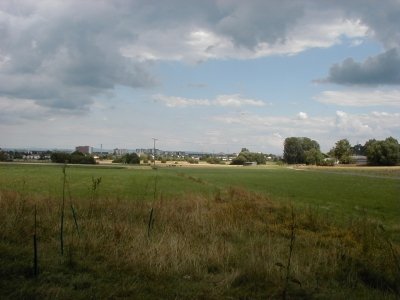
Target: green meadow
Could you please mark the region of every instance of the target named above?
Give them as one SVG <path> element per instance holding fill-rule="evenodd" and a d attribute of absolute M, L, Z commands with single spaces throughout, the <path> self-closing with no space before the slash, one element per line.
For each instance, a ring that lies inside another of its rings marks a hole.
<path fill-rule="evenodd" d="M 161 166 L 155 169 L 149 167 L 103 166 L 67 166 L 63 174 L 63 165 L 0 164 L 0 253 L 2 265 L 0 291 L 1 298 L 80 299 L 94 298 L 105 299 L 314 299 L 375 298 L 394 299 L 400 297 L 400 168 L 291 168 L 273 165 L 250 167 Z M 36 252 L 32 245 L 32 235 L 38 236 Z M 35 251 L 38 257 L 37 264 L 33 264 Z"/>
<path fill-rule="evenodd" d="M 387 168 L 385 173 L 382 168 L 373 169 L 369 168 L 301 169 L 295 169 L 273 166 L 261 167 L 161 167 L 156 170 L 146 167 L 129 168 L 121 166 L 67 166 L 67 172 L 68 188 L 74 198 L 86 198 L 90 196 L 92 178 L 101 178 L 101 184 L 97 192 L 101 198 L 120 198 L 143 201 L 149 201 L 154 199 L 154 191 L 157 197 L 178 198 L 190 194 L 199 194 L 205 196 L 211 196 L 222 190 L 232 187 L 241 188 L 267 196 L 279 202 L 290 203 L 296 206 L 305 206 L 333 216 L 341 220 L 358 216 L 366 216 L 389 225 L 397 225 L 400 215 L 400 168 L 393 169 Z M 20 165 L 0 165 L 0 187 L 31 195 L 42 196 L 60 197 L 62 189 L 62 166 Z"/>

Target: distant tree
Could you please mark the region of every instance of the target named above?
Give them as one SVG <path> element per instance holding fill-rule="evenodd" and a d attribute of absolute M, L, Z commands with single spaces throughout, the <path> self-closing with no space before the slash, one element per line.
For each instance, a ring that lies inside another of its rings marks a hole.
<path fill-rule="evenodd" d="M 389 165 L 387 166 L 396 165 L 400 160 L 400 147 L 398 141 L 392 137 L 389 137 L 382 141 L 378 141 L 374 139 L 367 141 L 365 145 L 368 163 L 375 165 Z"/>
<path fill-rule="evenodd" d="M 304 152 L 305 162 L 308 165 L 320 165 L 323 160 L 323 156 L 321 152 L 317 149 L 315 148 L 311 148 L 311 149 Z"/>
<path fill-rule="evenodd" d="M 296 164 L 300 163 L 302 164 L 306 163 L 311 164 L 316 164 L 322 160 L 322 155 L 320 151 L 320 146 L 316 141 L 306 137 L 290 137 L 285 139 L 284 146 L 284 162 L 291 164 Z"/>
<path fill-rule="evenodd" d="M 215 156 L 209 156 L 206 160 L 207 163 L 212 164 L 221 164 L 221 159 Z"/>
<path fill-rule="evenodd" d="M 237 157 L 232 160 L 231 164 L 234 165 L 242 165 L 246 162 L 257 162 L 257 164 L 265 164 L 266 162 L 266 158 L 264 154 L 260 153 L 251 152 L 246 148 L 242 148 L 242 150 Z"/>
<path fill-rule="evenodd" d="M 365 145 L 358 144 L 351 147 L 352 154 L 353 153 L 355 155 L 366 155 L 366 150 Z"/>
<path fill-rule="evenodd" d="M 348 140 L 347 139 L 344 139 L 337 141 L 333 150 L 334 157 L 342 164 L 347 164 L 351 163 L 351 154 L 352 156 L 351 146 Z"/>
<path fill-rule="evenodd" d="M 11 161 L 12 159 L 9 154 L 9 153 L 6 152 L 1 150 L 0 148 L 0 161 Z"/>
<path fill-rule="evenodd" d="M 188 163 L 193 164 L 198 164 L 199 162 L 200 161 L 191 157 L 188 157 L 185 159 Z"/>
<path fill-rule="evenodd" d="M 90 154 L 85 154 L 81 152 L 77 151 L 74 151 L 70 156 L 69 162 L 73 164 L 95 164 L 96 162 L 93 156 L 89 155 Z"/>
<path fill-rule="evenodd" d="M 138 154 L 134 153 L 129 153 L 131 154 L 126 154 L 124 157 L 124 162 L 127 164 L 140 164 L 140 156 L 139 158 Z"/>
<path fill-rule="evenodd" d="M 62 152 L 53 152 L 50 157 L 51 161 L 54 163 L 65 163 L 69 162 L 70 158 L 70 155 L 68 153 Z"/>
<path fill-rule="evenodd" d="M 303 151 L 301 138 L 295 137 L 290 137 L 285 139 L 284 146 L 284 152 L 283 156 L 285 161 L 290 164 L 303 163 L 304 163 L 304 151 Z"/>
<path fill-rule="evenodd" d="M 10 151 L 9 153 L 10 157 L 11 155 L 13 159 L 23 159 L 23 154 L 21 152 L 15 151 Z"/>
<path fill-rule="evenodd" d="M 95 164 L 96 162 L 94 158 L 91 155 L 82 153 L 78 151 L 76 151 L 72 153 L 71 154 L 63 152 L 53 152 L 50 157 L 51 161 L 55 163 L 61 163 L 82 164 Z"/>
<path fill-rule="evenodd" d="M 240 155 L 236 156 L 238 157 L 232 159 L 231 164 L 232 165 L 244 165 L 247 160 L 244 156 Z"/>

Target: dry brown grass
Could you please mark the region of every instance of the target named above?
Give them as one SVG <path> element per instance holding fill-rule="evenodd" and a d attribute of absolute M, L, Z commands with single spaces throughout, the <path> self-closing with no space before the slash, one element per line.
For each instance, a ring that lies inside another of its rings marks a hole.
<path fill-rule="evenodd" d="M 11 191 L 0 191 L 0 252 L 2 259 L 0 294 L 3 298 L 28 298 L 32 296 L 40 298 L 82 298 L 215 299 L 227 298 L 250 299 L 282 298 L 284 291 L 287 298 L 310 298 L 381 297 L 391 299 L 399 295 L 398 244 L 393 244 L 388 236 L 368 220 L 359 220 L 347 226 L 339 226 L 311 209 L 304 211 L 294 210 L 295 236 L 287 286 L 286 281 L 286 263 L 288 259 L 292 224 L 291 207 L 279 205 L 266 197 L 241 189 L 232 188 L 218 192 L 213 199 L 191 194 L 178 199 L 166 199 L 161 196 L 151 202 L 111 199 L 81 200 L 67 199 L 65 209 L 64 256 L 60 256 L 58 245 L 60 206 L 60 199 L 46 198 L 34 198 Z M 37 209 L 39 248 L 39 278 L 32 279 L 32 240 L 35 204 Z M 80 236 L 78 235 L 70 206 L 72 201 L 76 209 Z M 149 213 L 153 207 L 154 222 L 148 237 Z"/>

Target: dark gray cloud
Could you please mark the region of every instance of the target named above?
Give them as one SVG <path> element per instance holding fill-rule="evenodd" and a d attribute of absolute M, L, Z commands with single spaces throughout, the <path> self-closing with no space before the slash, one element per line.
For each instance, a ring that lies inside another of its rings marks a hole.
<path fill-rule="evenodd" d="M 284 42 L 287 31 L 295 25 L 299 18 L 303 16 L 305 7 L 301 1 L 273 0 L 270 1 L 258 0 L 250 3 L 246 1 L 229 1 L 225 2 L 221 1 L 220 9 L 225 12 L 222 18 L 215 25 L 218 32 L 231 38 L 237 46 L 252 48 L 255 47 L 261 42 L 273 44 L 277 42 Z"/>
<path fill-rule="evenodd" d="M 394 48 L 374 57 L 371 57 L 361 63 L 355 62 L 352 58 L 348 58 L 341 63 L 333 65 L 330 69 L 328 77 L 326 81 L 338 84 L 351 85 L 381 85 L 385 84 L 387 85 L 400 84 L 400 58 L 399 51 Z"/>
<path fill-rule="evenodd" d="M 124 24 L 128 16 L 121 18 L 122 12 L 116 7 L 105 2 L 81 2 L 67 1 L 62 4 L 56 3 L 37 4 L 29 3 L 17 7 L 13 4 L 3 5 L 0 17 L 0 38 L 2 42 L 0 46 L 0 96 L 16 99 L 34 99 L 40 106 L 72 110 L 83 111 L 88 109 L 97 95 L 108 93 L 117 85 L 122 85 L 134 88 L 152 86 L 155 82 L 145 63 L 138 62 L 121 55 L 119 47 L 127 41 L 134 41 L 136 33 L 130 30 L 129 24 Z"/>
<path fill-rule="evenodd" d="M 387 85 L 400 84 L 400 2 L 397 0 L 386 0 L 382 1 L 366 0 L 356 0 L 352 1 L 342 0 L 329 3 L 327 9 L 337 9 L 339 15 L 349 18 L 358 19 L 369 28 L 369 36 L 381 43 L 385 50 L 384 52 L 376 56 L 368 58 L 363 62 L 356 62 L 352 58 L 348 58 L 341 63 L 333 65 L 330 69 L 328 78 L 321 81 L 326 81 L 346 85 Z"/>

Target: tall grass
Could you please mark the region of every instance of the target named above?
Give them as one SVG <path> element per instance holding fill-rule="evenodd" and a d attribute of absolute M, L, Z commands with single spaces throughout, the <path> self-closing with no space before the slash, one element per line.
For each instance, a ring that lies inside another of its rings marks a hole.
<path fill-rule="evenodd" d="M 399 295 L 399 279 L 398 262 L 399 244 L 392 241 L 389 232 L 383 237 L 378 226 L 366 218 L 354 220 L 349 224 L 340 226 L 311 210 L 293 209 L 263 195 L 240 188 L 220 189 L 216 197 L 187 194 L 183 197 L 166 198 L 162 194 L 151 202 L 118 198 L 103 198 L 99 194 L 94 202 L 91 198 L 76 201 L 76 208 L 80 213 L 80 239 L 77 235 L 73 218 L 64 218 L 64 234 L 67 259 L 60 261 L 57 249 L 57 237 L 59 233 L 59 200 L 55 197 L 35 197 L 7 190 L 0 190 L 0 256 L 2 260 L 2 268 L 0 272 L 0 298 L 81 299 L 98 298 L 177 299 L 252 299 L 281 298 L 283 290 L 286 298 L 333 298 L 396 299 Z M 41 238 L 41 268 L 40 276 L 34 281 L 31 277 L 31 248 L 26 241 L 32 224 L 31 213 L 36 204 L 38 221 L 37 233 Z M 157 223 L 149 222 L 154 216 L 148 216 L 152 209 L 157 212 Z M 148 238 L 151 223 L 151 239 Z"/>

